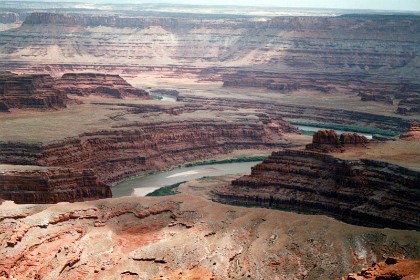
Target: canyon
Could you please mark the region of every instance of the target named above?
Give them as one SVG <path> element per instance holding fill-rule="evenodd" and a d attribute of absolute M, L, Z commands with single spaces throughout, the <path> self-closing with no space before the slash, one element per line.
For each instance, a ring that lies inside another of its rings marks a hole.
<path fill-rule="evenodd" d="M 71 96 L 74 102 L 61 110 L 39 111 L 31 111 L 31 119 L 15 117 L 17 112 L 3 115 L 3 120 L 1 124 L 2 136 L 0 143 L 0 162 L 4 164 L 30 167 L 35 166 L 72 169 L 82 173 L 86 170 L 91 170 L 104 184 L 114 184 L 135 175 L 158 171 L 189 162 L 207 159 L 218 154 L 227 154 L 236 150 L 257 149 L 275 149 L 294 145 L 292 141 L 286 139 L 283 135 L 297 132 L 297 129 L 280 118 L 272 118 L 256 110 L 244 110 L 240 112 L 227 108 L 220 108 L 184 103 L 162 103 L 157 100 L 147 100 L 143 90 L 117 89 L 121 94 L 104 97 L 102 88 L 97 95 L 96 88 L 98 81 L 85 78 L 92 76 L 109 79 L 113 82 L 124 79 L 95 74 L 78 75 L 77 87 L 67 82 L 73 75 L 63 75 L 54 87 Z M 24 181 L 28 186 L 21 190 L 16 189 L 11 178 L 2 184 L 3 198 L 10 198 L 12 190 L 15 202 L 38 203 L 48 203 L 48 194 L 43 190 L 34 188 L 33 192 L 40 194 L 28 196 L 31 180 Z M 76 183 L 71 186 L 77 192 L 84 191 L 86 185 Z M 72 94 L 69 89 L 82 90 L 85 94 Z M 16 172 L 8 175 L 17 179 L 24 174 Z M 50 202 L 68 201 L 65 195 Z M 86 189 L 86 193 L 95 198 L 97 194 Z M 69 180 L 73 176 L 78 177 L 77 172 L 68 174 Z M 103 190 L 104 195 L 109 196 L 109 191 Z M 126 97 L 126 93 L 134 97 Z M 78 195 L 79 201 L 84 199 Z M 41 174 L 36 172 L 35 177 Z M 118 84 L 112 87 L 117 88 Z"/>
<path fill-rule="evenodd" d="M 399 14 L 361 11 L 278 9 L 156 4 L 44 3 L 3 1 L 0 5 L 0 189 L 0 279 L 319 279 L 369 279 L 375 277 L 420 277 L 417 267 L 420 256 L 419 213 L 420 158 L 419 125 L 420 84 L 418 62 L 420 17 L 415 13 Z M 201 178 L 180 184 L 171 196 L 112 198 L 111 187 L 133 176 L 143 176 L 189 163 L 198 165 L 210 159 L 225 160 L 271 154 L 263 162 L 253 167 L 251 174 Z M 312 137 L 294 125 L 320 128 Z M 354 132 L 372 135 L 370 140 Z"/>

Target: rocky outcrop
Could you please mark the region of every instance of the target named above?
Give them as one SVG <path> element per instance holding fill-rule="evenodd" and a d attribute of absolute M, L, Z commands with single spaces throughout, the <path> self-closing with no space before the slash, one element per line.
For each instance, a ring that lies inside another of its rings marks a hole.
<path fill-rule="evenodd" d="M 358 160 L 344 160 L 328 155 L 315 152 L 296 150 L 287 150 L 274 153 L 260 164 L 252 168 L 252 173 L 233 181 L 231 185 L 219 188 L 214 194 L 214 200 L 230 204 L 249 205 L 290 210 L 307 213 L 328 215 L 349 223 L 367 226 L 385 227 L 420 230 L 420 220 L 418 216 L 420 196 L 417 189 L 420 184 L 420 173 L 412 170 L 388 163 L 364 159 Z"/>
<path fill-rule="evenodd" d="M 56 87 L 66 94 L 75 94 L 81 96 L 97 95 L 100 96 L 118 98 L 122 99 L 128 97 L 144 98 L 145 99 L 149 98 L 148 94 L 145 90 L 138 89 L 132 86 L 125 80 L 118 75 L 94 73 L 67 73 L 57 80 L 57 84 Z"/>
<path fill-rule="evenodd" d="M 62 92 L 55 88 L 55 80 L 49 75 L 40 74 L 26 75 L 20 75 L 4 72 L 0 74 L 0 95 L 1 111 L 7 110 L 10 108 L 34 108 L 39 109 L 58 108 L 62 108 L 66 106 L 67 96 Z"/>
<path fill-rule="evenodd" d="M 420 259 L 407 259 L 409 260 L 391 258 L 387 258 L 384 262 L 376 263 L 372 264 L 372 266 L 365 268 L 360 272 L 356 273 L 352 273 L 342 278 L 342 280 L 376 280 L 380 279 L 387 280 L 403 280 L 420 279 Z"/>
<path fill-rule="evenodd" d="M 172 197 L 150 198 L 129 197 L 77 203 L 63 203 L 59 205 L 17 205 L 7 202 L 0 205 L 0 278 L 5 279 L 119 279 L 209 279 L 337 279 L 353 271 L 358 271 L 374 262 L 384 261 L 387 257 L 404 258 L 420 258 L 418 244 L 420 239 L 419 232 L 365 228 L 348 225 L 323 216 L 308 216 L 270 210 L 220 205 L 192 195 L 177 195 Z M 196 185 L 204 182 L 197 180 Z"/>
<path fill-rule="evenodd" d="M 400 139 L 411 141 L 420 141 L 420 123 L 414 122 L 411 126 L 408 132 L 404 133 L 405 134 L 400 135 Z"/>
<path fill-rule="evenodd" d="M 346 147 L 353 146 L 362 146 L 370 142 L 365 136 L 360 135 L 356 133 L 343 133 L 339 136 L 334 130 L 319 130 L 313 134 L 313 139 L 311 144 L 306 145 L 306 150 L 316 150 L 320 151 L 325 152 L 339 151 L 344 152 Z"/>
<path fill-rule="evenodd" d="M 176 165 L 212 157 L 216 154 L 223 154 L 238 149 L 278 148 L 288 144 L 281 141 L 282 126 L 276 123 L 276 127 L 272 127 L 271 123 L 264 124 L 258 121 L 254 122 L 238 122 L 230 123 L 223 120 L 201 120 L 197 121 L 172 122 L 147 124 L 133 122 L 107 130 L 88 132 L 72 138 L 45 144 L 29 144 L 9 142 L 0 144 L 0 162 L 11 164 L 24 164 L 67 167 L 81 170 L 92 168 L 101 180 L 107 183 L 118 182 L 130 176 L 149 171 L 161 170 Z M 144 112 L 145 108 L 142 106 L 138 109 Z"/>
<path fill-rule="evenodd" d="M 361 100 L 362 101 L 372 101 L 384 103 L 393 105 L 393 99 L 388 95 L 376 93 L 365 92 L 360 92 Z"/>
<path fill-rule="evenodd" d="M 118 75 L 94 73 L 73 73 L 65 74 L 60 78 L 55 79 L 46 74 L 38 74 L 18 75 L 8 72 L 2 72 L 0 75 L 0 111 L 7 111 L 11 108 L 23 108 L 40 109 L 65 108 L 67 103 L 74 101 L 69 99 L 67 95 L 71 95 L 86 96 L 93 95 L 116 98 L 120 99 L 130 97 L 144 99 L 148 99 L 149 97 L 147 92 L 143 90 L 135 88 Z"/>
<path fill-rule="evenodd" d="M 111 188 L 99 181 L 92 170 L 80 170 L 60 168 L 47 168 L 31 170 L 29 166 L 28 170 L 13 170 L 13 165 L 10 170 L 0 170 L 0 198 L 7 200 L 11 200 L 16 203 L 31 204 L 69 202 L 92 200 L 112 197 Z"/>

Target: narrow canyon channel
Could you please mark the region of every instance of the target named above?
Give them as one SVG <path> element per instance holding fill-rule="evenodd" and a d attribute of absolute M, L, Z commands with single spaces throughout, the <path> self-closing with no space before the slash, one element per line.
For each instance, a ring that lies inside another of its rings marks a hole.
<path fill-rule="evenodd" d="M 148 175 L 133 177 L 126 180 L 112 187 L 113 197 L 134 196 L 143 196 L 165 186 L 175 184 L 180 182 L 194 180 L 206 176 L 218 176 L 232 174 L 250 173 L 251 167 L 261 162 L 259 161 L 230 163 L 204 165 L 192 167 L 186 167 L 176 168 L 169 171 L 161 172 Z"/>

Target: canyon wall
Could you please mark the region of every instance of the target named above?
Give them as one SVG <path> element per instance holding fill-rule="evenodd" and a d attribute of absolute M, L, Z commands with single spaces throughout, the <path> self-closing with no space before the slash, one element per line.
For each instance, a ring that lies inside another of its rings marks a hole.
<path fill-rule="evenodd" d="M 54 79 L 50 75 L 44 74 L 22 75 L 18 75 L 8 72 L 0 73 L 0 105 L 0 111 L 6 111 L 10 108 L 34 108 L 38 109 L 57 108 L 62 108 L 66 106 L 67 97 L 65 94 L 54 87 L 55 83 Z"/>
<path fill-rule="evenodd" d="M 420 182 L 420 173 L 412 170 L 388 163 L 365 159 L 357 160 L 344 160 L 328 155 L 310 151 L 290 150 L 277 152 L 273 152 L 271 156 L 253 168 L 251 175 L 246 175 L 232 182 L 231 186 L 221 187 L 214 192 L 214 200 L 230 204 L 251 205 L 289 210 L 312 214 L 321 214 L 331 216 L 349 223 L 367 226 L 420 230 L 420 220 L 418 216 L 420 196 L 418 189 Z"/>
<path fill-rule="evenodd" d="M 335 151 L 344 152 L 347 147 L 352 147 L 359 146 L 366 147 L 366 145 L 370 141 L 364 136 L 360 135 L 356 133 L 343 133 L 339 136 L 334 130 L 319 130 L 313 134 L 313 139 L 311 144 L 306 145 L 306 150 L 309 150 L 325 152 L 330 152 Z"/>
<path fill-rule="evenodd" d="M 199 121 L 169 122 L 152 124 L 131 123 L 114 129 L 88 132 L 78 136 L 47 144 L 26 144 L 10 142 L 0 143 L 0 162 L 10 164 L 24 164 L 67 167 L 79 169 L 93 169 L 100 179 L 107 183 L 112 183 L 120 181 L 130 176 L 151 171 L 161 170 L 176 165 L 212 157 L 217 154 L 223 154 L 238 149 L 278 148 L 289 144 L 281 141 L 281 127 L 272 127 L 268 124 L 245 122 L 226 123 L 225 121 L 209 120 L 201 120 Z"/>
<path fill-rule="evenodd" d="M 149 94 L 146 91 L 136 88 L 131 85 L 125 80 L 118 75 L 94 73 L 66 73 L 59 79 L 57 81 L 56 87 L 65 93 L 70 94 L 75 94 L 81 96 L 97 95 L 100 96 L 118 98 L 133 97 L 147 99 Z"/>
<path fill-rule="evenodd" d="M 351 126 L 355 124 L 361 127 L 369 127 L 392 131 L 406 131 L 411 127 L 412 120 L 396 116 L 390 116 L 374 113 L 361 112 L 344 109 L 339 109 L 320 106 L 293 104 L 288 104 L 282 103 L 281 98 L 269 101 L 249 98 L 250 99 L 236 99 L 227 97 L 223 98 L 217 97 L 206 97 L 200 96 L 186 95 L 177 97 L 179 101 L 193 103 L 206 104 L 206 106 L 224 108 L 229 107 L 238 108 L 254 108 L 263 109 L 265 113 L 274 119 L 297 119 L 310 120 L 319 123 L 331 123 L 347 125 Z"/>
<path fill-rule="evenodd" d="M 21 170 L 13 170 L 13 166 L 10 166 L 11 170 L 0 172 L 0 197 L 5 200 L 11 200 L 15 202 L 24 204 L 29 203 L 56 203 L 65 201 L 70 202 L 92 200 L 112 197 L 111 188 L 100 181 L 92 170 L 80 170 L 60 168 L 47 168 L 32 170 L 30 168 Z"/>
<path fill-rule="evenodd" d="M 118 75 L 91 73 L 71 73 L 65 74 L 60 78 L 54 78 L 47 74 L 33 74 L 19 75 L 8 72 L 2 72 L 0 75 L 0 111 L 7 111 L 11 108 L 17 108 L 21 109 L 25 108 L 36 109 L 55 109 L 64 108 L 68 102 L 77 102 L 79 101 L 69 99 L 67 95 L 87 96 L 92 95 L 122 99 L 128 97 L 133 97 L 143 99 L 149 99 L 148 92 L 134 87 Z"/>
<path fill-rule="evenodd" d="M 208 15 L 191 14 L 188 18 L 174 13 L 172 17 L 164 16 L 138 16 L 83 14 L 34 13 L 27 16 L 23 26 L 16 30 L 8 30 L 0 33 L 0 56 L 6 62 L 21 61 L 36 61 L 42 64 L 77 64 L 90 62 L 97 65 L 108 64 L 112 61 L 114 65 L 158 65 L 190 66 L 203 68 L 214 67 L 231 68 L 236 71 L 238 66 L 246 72 L 239 72 L 239 79 L 227 78 L 226 82 L 247 85 L 261 83 L 275 89 L 285 89 L 299 87 L 313 87 L 324 90 L 341 85 L 355 84 L 360 87 L 365 83 L 372 85 L 380 91 L 394 90 L 398 85 L 406 84 L 417 93 L 419 92 L 418 73 L 415 67 L 418 55 L 419 16 L 393 16 L 353 15 L 333 17 L 295 17 L 259 18 L 250 16 Z M 42 39 L 35 41 L 34 36 Z"/>

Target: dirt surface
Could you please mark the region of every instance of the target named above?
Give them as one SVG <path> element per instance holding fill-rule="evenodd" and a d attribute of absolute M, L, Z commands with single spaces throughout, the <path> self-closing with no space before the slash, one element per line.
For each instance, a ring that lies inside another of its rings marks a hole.
<path fill-rule="evenodd" d="M 193 279 L 290 279 L 335 279 L 390 256 L 400 258 L 414 258 L 420 256 L 420 236 L 418 232 L 367 228 L 348 225 L 323 216 L 309 216 L 272 210 L 229 206 L 215 203 L 194 195 L 229 178 L 218 178 L 207 181 L 195 181 L 181 187 L 181 191 L 188 194 L 157 198 L 128 198 L 100 200 L 92 202 L 38 206 L 34 205 L 16 205 L 6 201 L 0 207 L 1 219 L 0 279 L 18 278 L 65 279 Z"/>

